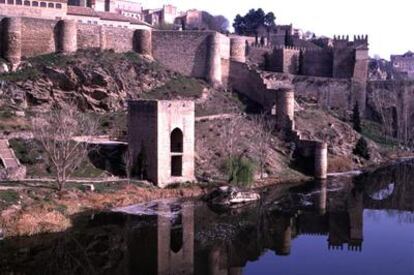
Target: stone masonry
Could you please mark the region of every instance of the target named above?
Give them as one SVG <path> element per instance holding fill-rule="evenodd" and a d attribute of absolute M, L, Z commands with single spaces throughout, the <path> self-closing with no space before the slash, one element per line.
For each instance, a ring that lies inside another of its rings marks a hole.
<path fill-rule="evenodd" d="M 133 177 L 149 180 L 160 187 L 164 187 L 173 183 L 179 183 L 195 181 L 194 170 L 195 143 L 194 139 L 195 123 L 195 107 L 193 101 L 185 101 L 179 100 L 175 101 L 165 100 L 158 101 L 154 100 L 140 100 L 136 101 L 130 101 L 128 105 L 128 134 L 129 154 L 131 162 L 130 169 Z"/>

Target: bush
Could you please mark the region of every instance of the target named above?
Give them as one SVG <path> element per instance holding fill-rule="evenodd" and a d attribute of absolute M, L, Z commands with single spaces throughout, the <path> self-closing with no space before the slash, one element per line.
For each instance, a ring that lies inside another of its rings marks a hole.
<path fill-rule="evenodd" d="M 362 129 L 361 128 L 361 123 L 359 107 L 358 103 L 357 101 L 355 105 L 354 105 L 352 118 L 353 128 L 356 131 L 360 133 L 361 133 Z"/>
<path fill-rule="evenodd" d="M 253 162 L 246 158 L 238 156 L 239 157 L 230 157 L 224 162 L 223 169 L 228 178 L 228 182 L 235 185 L 240 186 L 249 186 L 253 182 L 254 176 L 255 166 Z"/>
<path fill-rule="evenodd" d="M 362 137 L 358 140 L 358 141 L 353 151 L 353 154 L 357 155 L 367 160 L 371 159 L 370 158 L 369 150 L 367 141 Z"/>

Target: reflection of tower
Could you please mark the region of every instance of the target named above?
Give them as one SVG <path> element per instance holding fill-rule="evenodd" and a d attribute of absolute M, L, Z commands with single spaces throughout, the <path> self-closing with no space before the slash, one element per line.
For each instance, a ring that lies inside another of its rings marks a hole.
<path fill-rule="evenodd" d="M 221 247 L 215 246 L 210 250 L 208 258 L 208 264 L 209 268 L 208 273 L 210 275 L 241 275 L 242 273 L 242 268 L 240 267 L 230 267 L 229 264 L 229 260 L 228 255 L 227 253 L 223 251 L 223 247 Z"/>
<path fill-rule="evenodd" d="M 318 199 L 319 199 L 318 204 L 319 215 L 324 215 L 326 214 L 327 204 L 327 182 L 326 180 L 322 180 L 320 183 L 320 191 Z"/>
<path fill-rule="evenodd" d="M 356 250 L 360 251 L 362 249 L 363 233 L 363 193 L 355 189 L 349 194 L 348 201 L 348 212 L 350 224 L 350 240 L 348 246 L 348 250 Z"/>
<path fill-rule="evenodd" d="M 290 254 L 291 247 L 292 233 L 292 217 L 282 216 L 277 225 L 275 240 L 275 251 L 276 255 L 285 256 Z"/>
<path fill-rule="evenodd" d="M 171 212 L 170 206 L 162 203 L 160 203 L 157 208 L 163 214 L 158 216 L 157 225 L 158 235 L 157 239 L 158 247 L 157 263 L 158 263 L 158 275 L 171 274 L 193 274 L 194 245 L 194 217 L 193 206 L 188 204 L 182 205 L 181 212 L 175 220 L 171 220 L 169 216 Z"/>

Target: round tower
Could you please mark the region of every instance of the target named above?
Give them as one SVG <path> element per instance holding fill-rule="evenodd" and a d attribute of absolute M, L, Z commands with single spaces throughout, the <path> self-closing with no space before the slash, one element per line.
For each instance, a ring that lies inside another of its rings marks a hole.
<path fill-rule="evenodd" d="M 243 39 L 239 37 L 232 37 L 234 38 L 230 38 L 230 59 L 233 61 L 244 63 L 246 62 L 246 44 L 245 39 Z"/>
<path fill-rule="evenodd" d="M 59 32 L 60 44 L 58 51 L 65 53 L 72 53 L 77 51 L 77 24 L 75 20 L 70 20 L 64 19 L 66 20 L 61 20 L 59 23 L 59 28 L 60 28 Z"/>
<path fill-rule="evenodd" d="M 314 153 L 314 177 L 318 179 L 326 179 L 327 177 L 328 161 L 327 144 L 323 142 L 318 142 L 315 144 Z"/>
<path fill-rule="evenodd" d="M 221 45 L 220 37 L 218 33 L 215 32 L 210 35 L 209 40 L 209 56 L 208 73 L 207 78 L 213 86 L 218 86 L 222 84 L 222 75 L 221 62 L 220 43 Z"/>
<path fill-rule="evenodd" d="M 277 126 L 279 129 L 283 129 L 294 130 L 294 108 L 295 104 L 294 93 L 293 89 L 288 88 L 284 88 L 277 91 L 277 103 L 276 108 Z"/>
<path fill-rule="evenodd" d="M 139 54 L 145 55 L 152 56 L 152 32 L 149 30 L 145 30 L 139 29 L 141 30 L 135 30 L 134 35 L 134 50 Z"/>
<path fill-rule="evenodd" d="M 21 31 L 22 23 L 20 18 L 12 17 L 14 18 L 8 18 L 4 19 L 4 43 L 5 41 L 4 50 L 4 57 L 7 61 L 11 63 L 13 70 L 18 66 L 21 60 L 22 52 L 22 35 Z"/>
<path fill-rule="evenodd" d="M 100 50 L 102 50 L 102 51 L 106 49 L 106 27 L 104 26 L 100 26 L 99 33 L 100 31 L 100 41 L 99 39 Z"/>

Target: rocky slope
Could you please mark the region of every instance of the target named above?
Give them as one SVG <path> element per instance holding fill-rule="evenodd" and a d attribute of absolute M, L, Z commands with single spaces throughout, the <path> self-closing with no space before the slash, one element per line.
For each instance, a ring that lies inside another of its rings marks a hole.
<path fill-rule="evenodd" d="M 229 155 L 228 144 L 229 139 L 236 140 L 234 152 L 245 156 L 258 165 L 260 157 L 256 136 L 261 127 L 254 122 L 251 115 L 243 115 L 250 104 L 245 99 L 241 100 L 234 94 L 221 90 L 215 90 L 203 81 L 187 77 L 165 69 L 155 61 L 146 59 L 134 53 L 119 54 L 109 51 L 103 52 L 90 50 L 80 51 L 72 55 L 58 55 L 54 54 L 41 56 L 24 61 L 18 72 L 0 74 L 0 131 L 11 133 L 27 129 L 32 113 L 47 111 L 54 104 L 76 104 L 80 111 L 92 111 L 101 121 L 102 134 L 112 134 L 116 128 L 116 137 L 121 138 L 126 134 L 126 100 L 139 98 L 168 99 L 190 98 L 196 101 L 196 115 L 200 120 L 196 123 L 197 175 L 203 178 L 223 178 L 222 165 Z M 351 164 L 346 168 L 353 168 L 352 150 L 359 137 L 347 123 L 342 122 L 331 114 L 302 102 L 296 116 L 296 124 L 304 138 L 326 140 L 330 143 L 330 158 L 346 157 Z M 275 135 L 266 145 L 265 174 L 272 176 L 291 175 L 296 173 L 289 169 L 290 147 Z M 236 129 L 229 138 L 229 128 L 234 117 L 238 117 Z M 378 154 L 374 153 L 376 160 L 380 159 Z M 34 156 L 34 160 L 43 158 Z M 375 145 L 371 146 L 376 153 Z"/>

